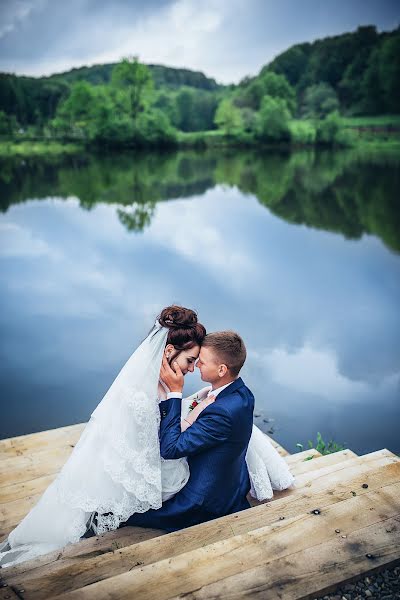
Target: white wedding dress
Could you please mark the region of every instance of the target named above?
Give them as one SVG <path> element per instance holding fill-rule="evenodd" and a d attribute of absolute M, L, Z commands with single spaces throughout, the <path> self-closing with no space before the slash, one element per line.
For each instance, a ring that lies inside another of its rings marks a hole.
<path fill-rule="evenodd" d="M 55 480 L 51 483 L 37 503 L 0 546 L 0 563 L 2 567 L 22 562 L 63 547 L 69 543 L 76 543 L 84 535 L 93 514 L 98 513 L 97 532 L 101 533 L 116 529 L 134 513 L 160 508 L 164 502 L 183 488 L 190 476 L 187 459 L 165 460 L 160 456 L 159 439 L 160 414 L 157 397 L 160 367 L 169 329 L 162 327 L 157 320 L 152 331 L 127 361 L 102 400 L 92 414 L 76 446 Z M 263 433 L 254 426 L 246 457 L 251 484 L 251 494 L 259 500 L 272 499 L 273 490 L 287 489 L 295 481 L 286 464 Z M 186 416 L 194 395 L 182 401 L 182 417 Z M 205 388 L 197 394 L 199 401 L 206 396 L 209 388 Z"/>

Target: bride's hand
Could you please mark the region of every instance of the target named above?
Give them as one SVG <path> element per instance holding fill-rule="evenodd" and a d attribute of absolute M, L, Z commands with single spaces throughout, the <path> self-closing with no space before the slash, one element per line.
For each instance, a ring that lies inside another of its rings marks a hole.
<path fill-rule="evenodd" d="M 215 396 L 212 395 L 207 398 L 199 403 L 187 416 L 184 420 L 185 428 L 185 429 L 190 426 L 191 426 L 201 413 L 207 406 L 215 401 Z M 184 430 L 182 427 L 182 431 Z"/>
<path fill-rule="evenodd" d="M 170 366 L 165 356 L 163 356 L 162 363 L 160 371 L 160 376 L 162 381 L 164 382 L 171 392 L 177 392 L 181 393 L 183 388 L 184 382 L 184 377 L 182 372 L 177 362 L 175 360 L 173 363 L 174 371 Z"/>

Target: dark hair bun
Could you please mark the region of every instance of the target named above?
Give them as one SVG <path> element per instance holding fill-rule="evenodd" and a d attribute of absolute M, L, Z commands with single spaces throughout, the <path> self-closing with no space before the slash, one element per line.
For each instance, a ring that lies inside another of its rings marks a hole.
<path fill-rule="evenodd" d="M 161 313 L 158 318 L 161 325 L 168 328 L 193 328 L 197 326 L 198 321 L 196 312 L 190 309 L 182 307 L 176 305 L 172 305 L 163 309 Z"/>

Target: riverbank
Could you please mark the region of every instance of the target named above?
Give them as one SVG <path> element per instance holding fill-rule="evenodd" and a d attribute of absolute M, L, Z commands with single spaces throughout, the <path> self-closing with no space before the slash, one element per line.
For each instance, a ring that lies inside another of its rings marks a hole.
<path fill-rule="evenodd" d="M 21 157 L 19 158 L 36 157 L 48 157 L 53 156 L 60 157 L 64 155 L 72 155 L 81 153 L 85 151 L 85 147 L 82 145 L 74 143 L 66 143 L 44 140 L 36 140 L 34 141 L 28 140 L 22 141 L 0 141 L 0 158 Z"/>
<path fill-rule="evenodd" d="M 302 120 L 290 121 L 291 141 L 261 142 L 250 133 L 243 131 L 239 133 L 228 134 L 221 130 L 213 130 L 194 132 L 187 132 L 177 131 L 175 138 L 161 148 L 155 144 L 148 146 L 147 150 L 152 149 L 163 150 L 171 148 L 177 149 L 240 148 L 255 148 L 267 151 L 276 150 L 286 152 L 299 149 L 313 149 L 326 148 L 328 144 L 318 144 L 315 139 L 316 123 L 310 120 Z M 390 116 L 358 117 L 341 118 L 342 135 L 340 143 L 330 145 L 336 148 L 344 147 L 359 148 L 378 151 L 393 150 L 400 151 L 400 114 Z M 83 141 L 68 141 L 34 138 L 14 139 L 0 140 L 0 158 L 13 157 L 60 156 L 78 154 L 95 151 L 101 153 L 128 151 L 135 148 L 115 145 L 97 146 L 89 145 Z"/>
<path fill-rule="evenodd" d="M 45 158 L 78 155 L 94 151 L 101 154 L 117 151 L 115 148 L 90 148 L 83 144 L 46 141 L 4 142 L 0 143 L 0 159 L 11 158 L 20 158 L 41 157 Z M 207 135 L 187 134 L 179 138 L 178 143 L 170 149 L 177 150 L 191 149 L 236 148 L 255 148 L 254 144 L 236 141 L 221 135 L 215 135 L 215 132 L 207 132 Z M 395 151 L 400 152 L 400 139 L 373 139 L 367 140 L 361 139 L 351 147 L 365 151 Z M 312 145 L 300 144 L 282 144 L 257 145 L 262 151 L 287 151 L 319 149 Z M 117 152 L 130 150 L 126 148 Z"/>

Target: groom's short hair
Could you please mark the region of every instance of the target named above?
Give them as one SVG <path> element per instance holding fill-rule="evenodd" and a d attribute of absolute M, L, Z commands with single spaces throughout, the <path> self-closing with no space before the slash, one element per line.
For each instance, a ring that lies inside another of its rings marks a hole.
<path fill-rule="evenodd" d="M 225 364 L 232 375 L 237 376 L 239 373 L 246 359 L 246 348 L 242 338 L 235 332 L 228 330 L 229 331 L 224 331 L 207 334 L 203 341 L 202 346 L 212 349 L 222 363 Z"/>

